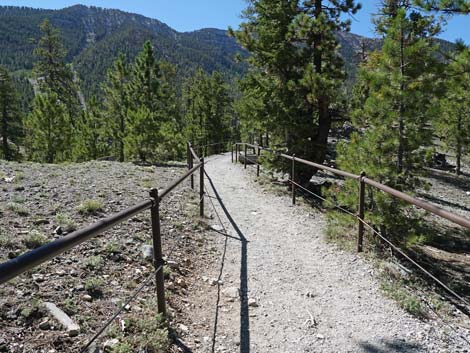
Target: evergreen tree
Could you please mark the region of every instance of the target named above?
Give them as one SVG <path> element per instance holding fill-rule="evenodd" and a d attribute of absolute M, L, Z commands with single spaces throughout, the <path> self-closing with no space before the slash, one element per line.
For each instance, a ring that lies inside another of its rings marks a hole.
<path fill-rule="evenodd" d="M 159 64 L 161 74 L 159 92 L 160 90 L 160 108 L 162 120 L 160 128 L 160 133 L 161 139 L 158 144 L 157 151 L 158 158 L 165 160 L 177 160 L 182 159 L 186 149 L 184 134 L 184 122 L 182 118 L 181 103 L 178 91 L 180 84 L 178 81 L 176 67 L 170 63 L 162 61 Z"/>
<path fill-rule="evenodd" d="M 353 114 L 355 128 L 364 132 L 352 134 L 350 143 L 339 143 L 337 161 L 340 168 L 357 173 L 365 171 L 370 178 L 402 191 L 412 191 L 420 184 L 416 175 L 425 162 L 426 147 L 431 145 L 432 132 L 431 121 L 437 110 L 437 97 L 440 90 L 440 65 L 437 61 L 432 39 L 439 29 L 432 16 L 425 16 L 410 9 L 405 1 L 387 0 L 383 6 L 380 17 L 376 19 L 377 32 L 384 34 L 384 45 L 381 51 L 372 53 L 359 72 L 356 102 L 356 108 Z M 383 193 L 371 191 L 368 196 L 370 209 L 377 211 L 370 215 L 376 223 L 382 226 L 382 231 L 402 226 L 405 206 L 398 200 Z M 349 181 L 345 183 L 346 196 L 338 195 L 345 204 L 355 207 L 357 200 L 357 181 Z"/>
<path fill-rule="evenodd" d="M 461 162 L 463 154 L 470 151 L 470 87 L 470 48 L 465 48 L 453 58 L 446 71 L 449 78 L 447 82 L 447 95 L 441 100 L 443 114 L 439 116 L 436 120 L 437 129 L 442 141 L 456 153 L 456 172 L 459 176 L 461 172 Z"/>
<path fill-rule="evenodd" d="M 74 81 L 74 75 L 70 67 L 66 65 L 65 61 L 66 51 L 62 43 L 60 32 L 50 24 L 49 20 L 46 19 L 40 26 L 42 35 L 34 51 L 35 54 L 38 59 L 34 67 L 34 71 L 37 77 L 40 90 L 53 92 L 66 106 L 73 125 L 74 119 L 79 116 L 80 109 L 80 105 L 77 86 Z"/>
<path fill-rule="evenodd" d="M 107 79 L 103 87 L 105 112 L 108 129 L 112 146 L 112 152 L 122 163 L 125 159 L 125 148 L 124 143 L 127 133 L 127 116 L 129 108 L 128 86 L 130 79 L 129 69 L 126 63 L 124 55 L 120 54 L 114 62 L 112 68 L 108 70 Z"/>
<path fill-rule="evenodd" d="M 414 0 L 415 5 L 428 11 L 437 11 L 446 13 L 451 14 L 466 14 L 470 13 L 470 0 Z"/>
<path fill-rule="evenodd" d="M 183 97 L 185 114 L 186 138 L 194 144 L 204 146 L 229 140 L 231 137 L 230 127 L 232 114 L 232 99 L 229 94 L 229 90 L 222 76 L 219 72 L 214 72 L 209 77 L 200 67 L 194 75 L 185 82 L 183 93 Z"/>
<path fill-rule="evenodd" d="M 241 113 L 255 110 L 251 115 L 259 121 L 258 126 L 261 130 L 267 129 L 275 143 L 286 146 L 289 152 L 310 160 L 322 163 L 326 155 L 327 140 L 332 120 L 332 113 L 336 104 L 337 93 L 345 77 L 342 67 L 342 61 L 338 54 L 338 44 L 335 36 L 336 32 L 349 30 L 350 21 L 342 21 L 343 14 L 354 13 L 361 7 L 352 0 L 275 0 L 251 0 L 244 14 L 246 22 L 242 23 L 238 32 L 230 31 L 244 47 L 252 53 L 249 59 L 251 70 L 241 86 L 248 108 L 242 109 Z M 298 178 L 301 183 L 308 183 L 313 173 L 312 168 L 298 167 Z M 250 116 L 244 120 L 251 120 Z"/>
<path fill-rule="evenodd" d="M 0 126 L 2 142 L 2 157 L 7 160 L 11 160 L 14 158 L 14 154 L 9 144 L 18 142 L 21 132 L 22 125 L 21 118 L 19 111 L 19 102 L 16 88 L 6 68 L 0 67 Z"/>
<path fill-rule="evenodd" d="M 72 128 L 69 122 L 70 121 L 66 106 L 59 99 L 56 93 L 47 91 L 37 95 L 34 100 L 32 112 L 28 116 L 26 122 L 26 126 L 28 130 L 27 137 L 27 142 L 30 158 L 35 161 L 40 162 L 53 163 L 70 160 L 72 151 Z"/>
<path fill-rule="evenodd" d="M 144 45 L 142 50 L 136 58 L 133 66 L 131 79 L 129 87 L 130 108 L 128 117 L 129 129 L 126 139 L 128 149 L 130 154 L 144 161 L 155 157 L 157 144 L 161 141 L 160 130 L 161 125 L 166 118 L 162 114 L 161 106 L 160 83 L 161 75 L 159 65 L 156 60 L 151 42 L 147 41 Z"/>
<path fill-rule="evenodd" d="M 76 160 L 81 161 L 103 157 L 109 152 L 108 138 L 109 134 L 107 130 L 108 126 L 104 112 L 101 108 L 96 98 L 97 97 L 92 97 L 87 104 L 87 109 L 82 114 L 78 122 L 77 127 L 78 136 L 75 146 L 75 151 L 74 155 Z"/>

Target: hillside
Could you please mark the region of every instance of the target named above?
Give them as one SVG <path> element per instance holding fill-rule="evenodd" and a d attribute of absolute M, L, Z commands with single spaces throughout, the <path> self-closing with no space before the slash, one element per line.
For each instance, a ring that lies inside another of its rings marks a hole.
<path fill-rule="evenodd" d="M 122 12 L 123 11 L 77 5 L 60 10 L 45 10 L 20 7 L 0 7 L 0 32 L 4 35 L 0 36 L 0 64 L 20 74 L 26 74 L 32 69 L 35 59 L 33 53 L 35 42 L 40 36 L 39 24 L 48 17 L 52 24 L 60 29 L 68 52 L 67 60 L 73 64 L 81 79 L 83 90 L 88 93 L 96 91 L 96 82 L 102 82 L 107 69 L 119 52 L 123 52 L 132 60 L 147 39 L 152 40 L 158 58 L 166 60 L 176 65 L 183 76 L 200 66 L 209 72 L 216 70 L 224 72 L 230 79 L 245 72 L 245 66 L 235 61 L 236 54 L 243 51 L 239 45 L 222 30 L 214 29 L 204 29 L 192 32 L 180 33 L 159 21 L 139 15 Z"/>
<path fill-rule="evenodd" d="M 248 55 L 246 51 L 240 46 L 224 30 L 209 28 L 191 32 L 178 32 L 162 22 L 144 16 L 111 9 L 75 5 L 61 10 L 49 10 L 7 6 L 0 6 L 0 64 L 15 72 L 18 77 L 27 76 L 34 65 L 35 59 L 33 53 L 35 42 L 40 36 L 39 25 L 47 17 L 53 25 L 61 30 L 64 42 L 68 52 L 67 61 L 73 64 L 81 80 L 82 89 L 87 96 L 98 91 L 98 83 L 103 81 L 107 70 L 119 52 L 124 52 L 131 61 L 148 38 L 153 41 L 158 59 L 166 60 L 176 65 L 181 78 L 193 72 L 196 67 L 201 66 L 207 73 L 216 70 L 223 72 L 229 81 L 247 71 L 246 65 L 236 61 L 236 54 Z M 361 58 L 361 46 L 364 42 L 368 51 L 380 48 L 382 40 L 363 37 L 352 33 L 338 33 L 341 54 L 344 59 L 346 69 L 351 79 L 355 77 L 355 72 Z M 445 51 L 453 45 L 444 41 L 439 41 Z"/>

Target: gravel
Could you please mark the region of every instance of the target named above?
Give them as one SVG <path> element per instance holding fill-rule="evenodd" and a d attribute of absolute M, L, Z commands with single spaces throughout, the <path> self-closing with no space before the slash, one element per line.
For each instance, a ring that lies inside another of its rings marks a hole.
<path fill-rule="evenodd" d="M 408 314 L 393 301 L 385 297 L 381 291 L 376 269 L 361 256 L 340 250 L 324 241 L 325 220 L 323 215 L 310 208 L 291 205 L 290 198 L 265 191 L 253 181 L 253 171 L 231 163 L 229 155 L 210 157 L 206 169 L 236 226 L 230 225 L 221 207 L 217 205 L 217 212 L 221 215 L 229 236 L 218 235 L 212 238 L 218 255 L 209 268 L 201 269 L 201 276 L 208 278 L 220 278 L 226 284 L 215 287 L 200 280 L 197 295 L 190 295 L 189 302 L 195 303 L 195 309 L 191 313 L 191 336 L 186 343 L 195 352 L 315 352 L 319 353 L 374 352 L 408 352 L 457 353 L 470 352 L 470 347 L 442 322 L 436 320 L 422 321 Z M 225 295 L 233 289 L 240 289 L 240 296 L 234 301 L 233 295 Z M 469 329 L 458 328 L 460 335 L 470 338 Z M 256 298 L 256 308 L 252 303 L 248 298 Z M 211 222 L 218 218 L 214 212 Z M 198 342 L 189 342 L 190 338 Z M 209 194 L 214 195 L 209 187 Z"/>

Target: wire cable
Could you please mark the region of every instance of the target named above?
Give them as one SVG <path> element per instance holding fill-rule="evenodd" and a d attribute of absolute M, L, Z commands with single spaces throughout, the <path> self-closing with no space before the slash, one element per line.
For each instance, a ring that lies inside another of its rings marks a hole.
<path fill-rule="evenodd" d="M 80 350 L 80 353 L 85 353 L 88 348 L 101 336 L 116 318 L 116 317 L 120 315 L 127 305 L 133 301 L 137 296 L 145 287 L 149 282 L 163 267 L 161 264 L 156 270 L 149 274 L 149 275 L 144 281 L 125 302 L 106 322 L 94 335 L 88 342 L 85 347 Z"/>

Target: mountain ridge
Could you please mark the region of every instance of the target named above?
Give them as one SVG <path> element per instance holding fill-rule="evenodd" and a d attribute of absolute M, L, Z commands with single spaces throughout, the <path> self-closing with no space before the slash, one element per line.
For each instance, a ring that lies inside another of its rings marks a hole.
<path fill-rule="evenodd" d="M 199 66 L 209 73 L 216 70 L 223 73 L 228 81 L 232 81 L 247 72 L 247 64 L 236 60 L 237 54 L 244 56 L 250 55 L 225 30 L 216 28 L 203 28 L 192 31 L 179 32 L 157 19 L 116 9 L 111 9 L 77 4 L 59 10 L 12 6 L 0 6 L 0 33 L 5 33 L 0 38 L 0 64 L 10 70 L 24 76 L 30 74 L 35 61 L 33 51 L 35 46 L 34 41 L 41 36 L 39 25 L 47 17 L 55 27 L 60 29 L 67 52 L 66 61 L 71 63 L 82 81 L 82 88 L 86 95 L 96 94 L 99 90 L 99 83 L 104 81 L 108 69 L 119 52 L 123 52 L 129 61 L 133 60 L 146 40 L 151 40 L 155 48 L 157 58 L 165 60 L 175 65 L 182 79 L 192 73 Z M 352 79 L 361 58 L 361 43 L 366 43 L 367 49 L 379 49 L 383 40 L 375 38 L 368 38 L 350 32 L 337 34 L 340 46 L 340 52 L 345 62 L 345 68 Z M 446 46 L 452 43 L 442 41 Z"/>

